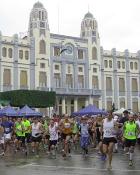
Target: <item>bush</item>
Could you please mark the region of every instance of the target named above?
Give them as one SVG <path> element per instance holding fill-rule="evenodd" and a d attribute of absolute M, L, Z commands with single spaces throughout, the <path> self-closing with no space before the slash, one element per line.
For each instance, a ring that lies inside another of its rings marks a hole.
<path fill-rule="evenodd" d="M 27 105 L 31 107 L 42 108 L 49 107 L 53 107 L 55 105 L 56 93 L 52 91 L 50 92 L 35 90 L 12 90 L 14 91 L 10 91 L 2 92 L 0 94 L 0 100 L 5 100 L 10 101 L 11 106 L 17 107 L 21 107 L 25 105 Z"/>

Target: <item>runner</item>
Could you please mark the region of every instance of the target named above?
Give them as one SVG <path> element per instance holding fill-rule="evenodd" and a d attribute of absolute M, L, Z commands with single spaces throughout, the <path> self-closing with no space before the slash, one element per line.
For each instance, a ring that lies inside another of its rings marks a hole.
<path fill-rule="evenodd" d="M 66 115 L 65 113 L 64 117 L 65 118 L 61 120 L 59 126 L 61 133 L 61 137 L 64 143 L 64 149 L 62 151 L 62 156 L 65 157 L 67 156 L 67 153 L 70 157 L 70 151 L 71 153 L 70 146 L 70 141 L 72 133 L 72 130 L 73 124 L 70 119 L 67 113 Z"/>
<path fill-rule="evenodd" d="M 89 124 L 87 122 L 87 118 L 86 117 L 82 117 L 81 119 L 80 130 L 80 136 L 81 134 L 80 139 L 80 143 L 81 147 L 83 150 L 83 156 L 86 157 L 88 156 L 88 152 L 89 140 L 89 135 L 90 137 L 89 132 Z"/>
<path fill-rule="evenodd" d="M 134 150 L 136 142 L 137 137 L 139 133 L 139 127 L 137 123 L 135 122 L 134 117 L 132 114 L 129 114 L 129 118 L 128 118 L 129 120 L 124 123 L 123 130 L 123 134 L 125 147 L 125 151 L 128 152 L 129 150 L 129 166 L 132 166 L 133 164 L 133 160 Z"/>
<path fill-rule="evenodd" d="M 15 131 L 16 135 L 15 144 L 15 151 L 16 153 L 19 149 L 20 151 L 21 146 L 23 149 L 23 151 L 27 152 L 24 150 L 26 150 L 25 141 L 25 130 L 24 126 L 22 122 L 22 120 L 23 119 L 19 118 L 18 118 L 16 123 L 15 121 Z"/>
<path fill-rule="evenodd" d="M 108 115 L 107 116 L 103 121 L 102 127 L 103 131 L 103 151 L 104 155 L 102 157 L 103 160 L 105 160 L 107 155 L 108 155 L 108 169 L 112 169 L 112 164 L 111 166 L 112 160 L 112 156 L 114 144 L 116 143 L 116 140 L 114 132 L 115 132 L 117 128 L 117 124 L 113 119 L 113 117 L 112 112 L 108 112 Z"/>
<path fill-rule="evenodd" d="M 8 117 L 4 116 L 3 118 L 3 122 L 1 124 L 2 128 L 3 126 L 4 132 L 4 153 L 6 153 L 7 149 L 10 149 L 10 143 L 12 135 L 13 127 L 13 123 L 9 121 L 8 122 Z"/>
<path fill-rule="evenodd" d="M 49 129 L 48 127 L 49 131 L 49 135 L 50 135 L 49 141 L 50 139 L 49 148 L 50 152 L 55 159 L 56 157 L 56 147 L 58 140 L 58 127 L 55 123 L 53 119 L 51 119 L 50 122 Z"/>
<path fill-rule="evenodd" d="M 31 125 L 29 120 L 24 116 L 23 118 L 22 125 L 24 126 L 25 138 L 25 152 L 26 156 L 28 152 L 27 150 L 29 142 L 30 144 L 31 138 Z"/>
<path fill-rule="evenodd" d="M 42 139 L 43 126 L 42 125 L 39 121 L 38 118 L 33 118 L 33 123 L 31 124 L 32 138 L 31 137 L 32 142 L 31 147 L 32 145 L 32 152 L 34 153 L 36 150 L 36 157 L 39 157 L 39 144 L 41 143 Z"/>

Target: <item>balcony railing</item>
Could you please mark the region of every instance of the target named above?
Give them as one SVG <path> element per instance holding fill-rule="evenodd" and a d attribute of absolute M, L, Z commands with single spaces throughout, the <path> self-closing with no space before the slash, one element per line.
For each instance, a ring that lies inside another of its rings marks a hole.
<path fill-rule="evenodd" d="M 97 96 L 101 96 L 101 90 L 97 89 L 78 89 L 74 88 L 76 89 L 72 88 L 53 88 L 53 91 L 56 91 L 56 94 L 65 95 L 90 95 Z"/>

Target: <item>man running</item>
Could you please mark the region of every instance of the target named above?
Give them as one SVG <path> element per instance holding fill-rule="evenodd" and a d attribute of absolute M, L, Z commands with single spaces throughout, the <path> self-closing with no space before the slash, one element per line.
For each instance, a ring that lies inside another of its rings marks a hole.
<path fill-rule="evenodd" d="M 64 149 L 62 151 L 63 157 L 66 157 L 68 153 L 70 157 L 70 148 L 69 143 L 71 138 L 72 132 L 73 123 L 71 121 L 67 113 L 66 115 L 65 113 L 64 118 L 64 119 L 60 121 L 59 127 L 62 135 L 61 136 L 64 142 Z"/>
<path fill-rule="evenodd" d="M 36 149 L 36 153 L 37 155 L 35 156 L 39 157 L 39 144 L 41 143 L 42 139 L 43 125 L 39 122 L 38 118 L 33 118 L 33 123 L 31 124 L 32 138 L 31 137 L 32 142 L 31 147 L 32 145 L 32 152 L 34 153 Z"/>
<path fill-rule="evenodd" d="M 2 128 L 3 126 L 4 134 L 4 154 L 6 152 L 8 147 L 10 147 L 10 143 L 12 135 L 13 127 L 13 123 L 8 120 L 8 117 L 4 116 L 3 118 L 3 122 L 1 124 Z"/>
<path fill-rule="evenodd" d="M 52 154 L 53 157 L 56 158 L 56 147 L 58 140 L 58 127 L 55 123 L 53 119 L 52 120 L 51 118 L 50 123 L 48 130 L 50 136 L 49 141 L 50 141 L 49 145 L 49 149 Z"/>
<path fill-rule="evenodd" d="M 84 157 L 87 157 L 88 156 L 88 152 L 89 140 L 89 135 L 90 137 L 89 132 L 89 124 L 87 122 L 87 118 L 86 117 L 82 117 L 81 119 L 80 130 L 80 136 L 81 134 L 80 138 L 80 142 L 81 148 L 82 148 L 84 152 L 83 153 Z"/>
<path fill-rule="evenodd" d="M 108 169 L 112 169 L 112 164 L 111 166 L 112 160 L 112 156 L 114 144 L 116 143 L 116 139 L 115 132 L 117 128 L 117 123 L 113 120 L 113 116 L 111 111 L 109 111 L 107 116 L 103 121 L 102 127 L 103 133 L 103 154 L 104 152 L 102 159 L 104 159 L 105 161 L 107 154 L 108 156 L 109 165 L 108 163 Z"/>
<path fill-rule="evenodd" d="M 123 130 L 124 143 L 125 147 L 125 151 L 128 152 L 129 150 L 129 166 L 132 166 L 133 164 L 133 160 L 134 150 L 136 142 L 137 137 L 139 133 L 139 125 L 135 122 L 134 117 L 132 114 L 129 114 L 129 118 L 128 118 L 129 120 L 124 123 Z"/>

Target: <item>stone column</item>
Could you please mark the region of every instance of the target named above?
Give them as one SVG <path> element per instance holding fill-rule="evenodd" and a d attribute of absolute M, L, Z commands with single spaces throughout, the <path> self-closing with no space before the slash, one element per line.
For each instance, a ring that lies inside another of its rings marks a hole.
<path fill-rule="evenodd" d="M 78 98 L 76 96 L 74 99 L 74 112 L 78 111 Z"/>
<path fill-rule="evenodd" d="M 33 90 L 36 88 L 35 85 L 36 84 L 35 81 L 35 42 L 34 38 L 31 38 L 30 41 L 31 48 L 30 51 L 30 89 Z"/>
<path fill-rule="evenodd" d="M 114 101 L 112 97 L 112 103 L 116 104 L 115 105 L 115 108 L 118 109 L 118 95 L 119 97 L 118 90 L 118 80 L 117 76 L 118 78 L 117 73 L 117 64 L 116 53 L 116 49 L 114 48 L 112 49 L 113 61 L 114 59 L 113 64 L 113 80 L 112 80 L 114 85 L 113 89 L 114 87 Z M 113 97 L 113 92 L 112 95 Z"/>
<path fill-rule="evenodd" d="M 129 51 L 127 50 L 125 50 L 126 65 L 126 87 L 127 101 L 127 109 L 132 109 L 132 105 L 131 102 L 132 104 L 132 100 L 131 97 L 132 99 L 131 90 L 130 77 L 129 62 Z"/>
<path fill-rule="evenodd" d="M 65 114 L 66 112 L 66 106 L 65 101 L 65 97 L 63 97 L 62 100 L 62 114 Z"/>
<path fill-rule="evenodd" d="M 19 76 L 20 78 L 20 73 L 18 73 L 18 35 L 16 34 L 13 36 L 14 40 L 14 52 L 13 57 L 14 55 L 13 59 L 14 63 L 14 68 L 13 72 L 14 70 L 13 77 L 14 75 L 13 84 L 13 89 L 16 90 L 20 88 L 17 86 L 21 86 L 18 84 Z"/>

